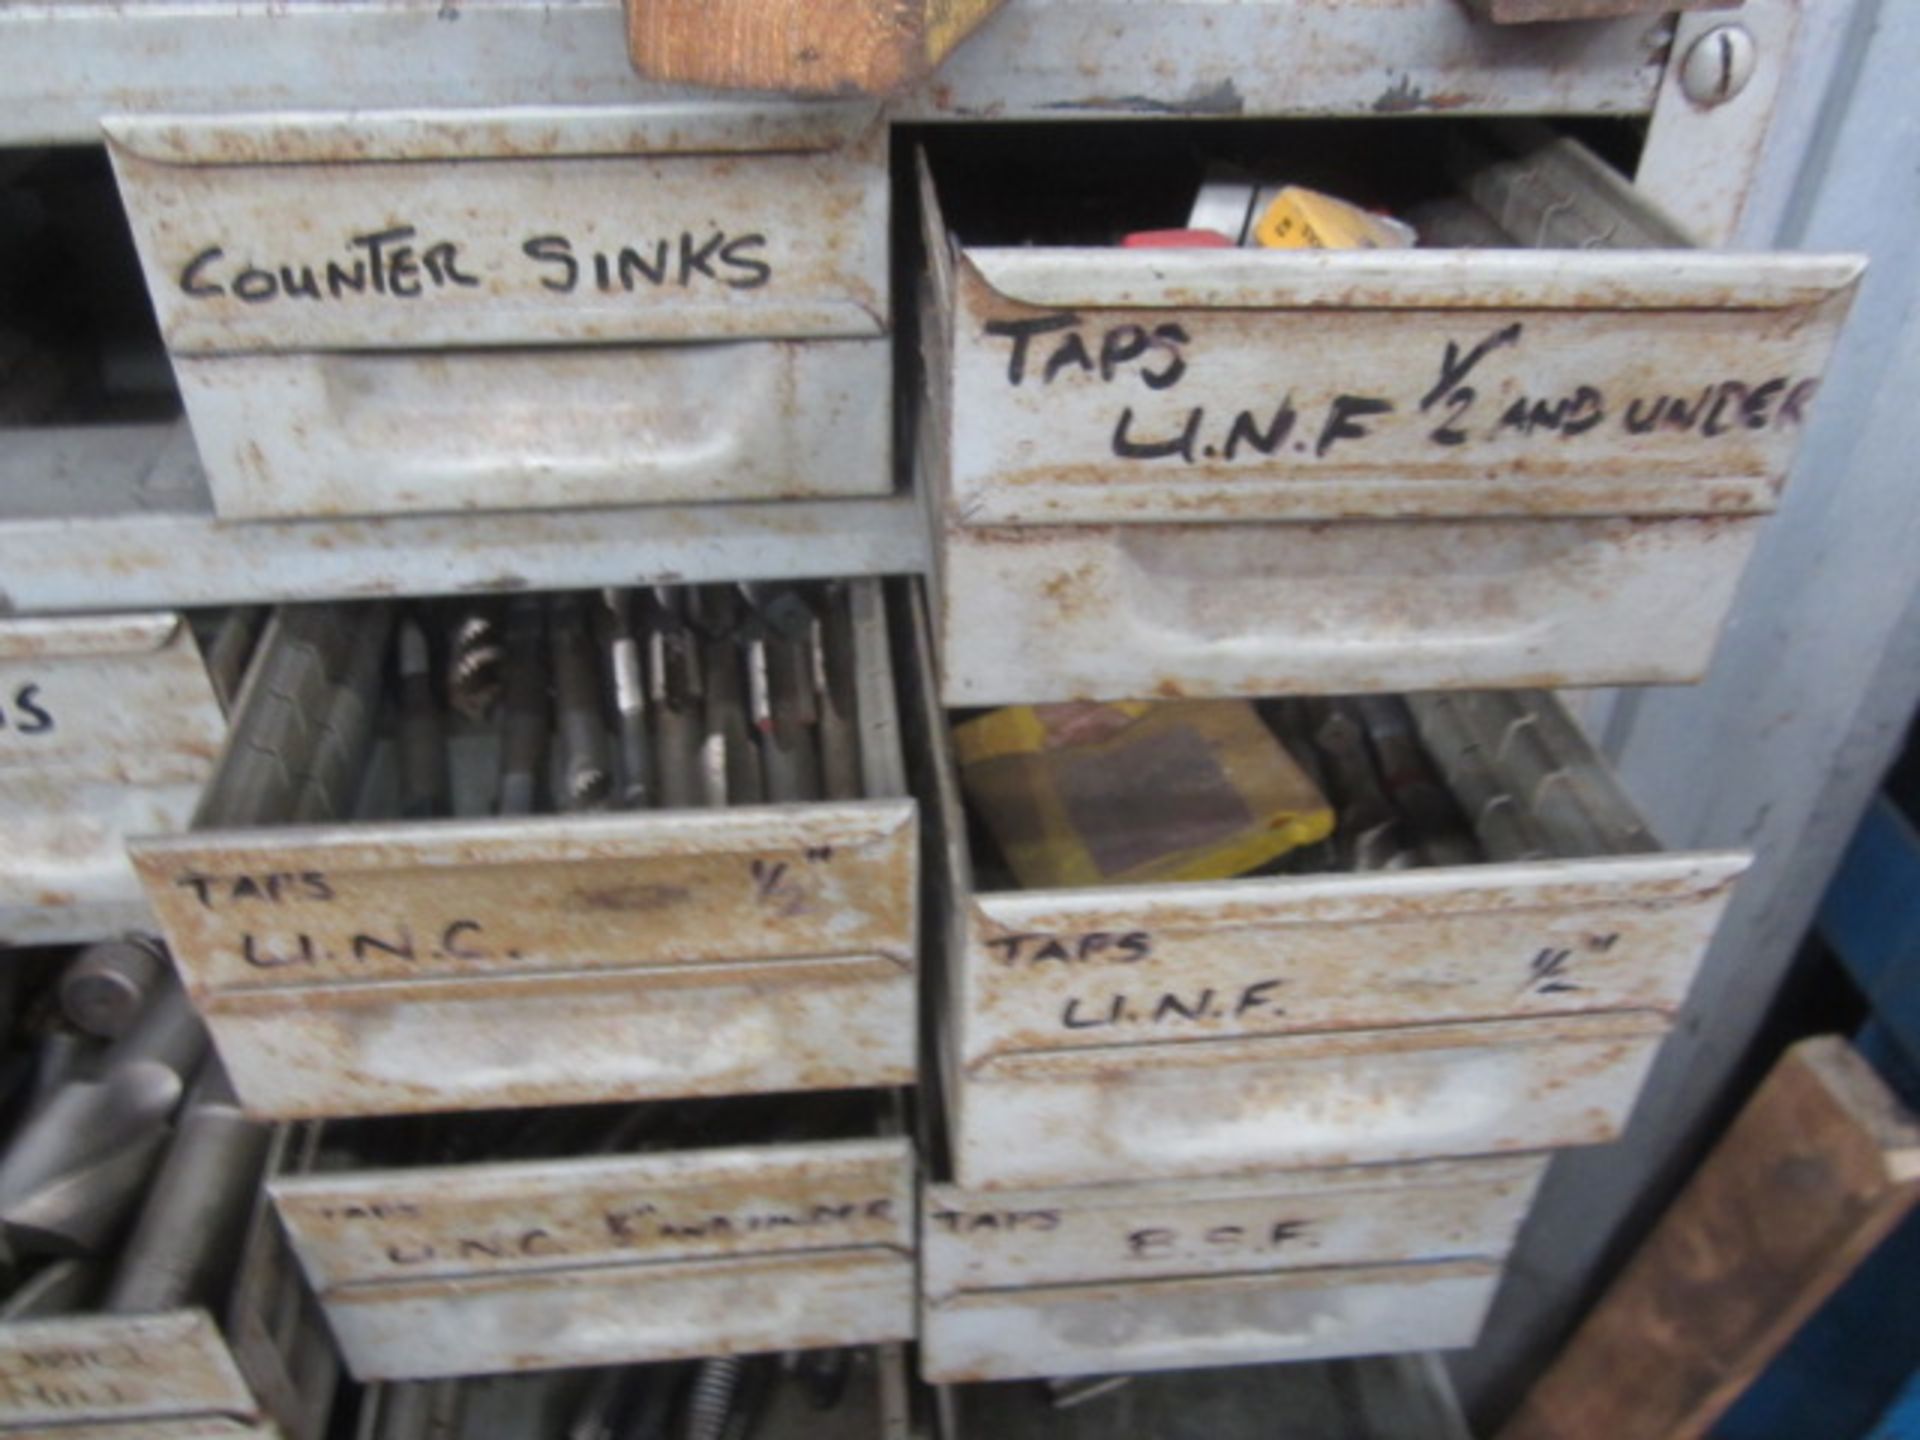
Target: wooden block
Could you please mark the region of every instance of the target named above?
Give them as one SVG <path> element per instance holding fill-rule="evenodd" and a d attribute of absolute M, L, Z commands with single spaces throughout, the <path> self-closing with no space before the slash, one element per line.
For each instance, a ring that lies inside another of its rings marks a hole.
<path fill-rule="evenodd" d="M 672 83 L 818 94 L 886 94 L 926 75 L 962 39 L 1003 4 L 1005 0 L 626 0 L 631 58 L 635 69 L 648 78 Z"/>
<path fill-rule="evenodd" d="M 1504 24 L 1617 18 L 1643 14 L 1658 14 L 1686 11 L 1735 8 L 1743 0 L 1464 0 L 1468 7 L 1481 18 Z"/>
<path fill-rule="evenodd" d="M 1920 1126 L 1858 1055 L 1839 1037 L 1818 1037 L 1793 1046 L 1779 1062 L 1527 1398 L 1498 1440 L 1678 1440 L 1702 1435 L 1823 1301 L 1920 1198 Z"/>

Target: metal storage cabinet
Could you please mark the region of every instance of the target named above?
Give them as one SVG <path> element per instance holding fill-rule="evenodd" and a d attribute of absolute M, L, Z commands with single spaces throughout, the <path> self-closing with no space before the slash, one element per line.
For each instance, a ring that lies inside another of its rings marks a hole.
<path fill-rule="evenodd" d="M 235 517 L 320 516 L 882 494 L 891 489 L 884 124 L 874 107 L 710 102 L 672 106 L 108 120 L 108 141 L 219 514 Z"/>
<path fill-rule="evenodd" d="M 286 648 L 283 625 L 270 628 L 200 820 L 189 835 L 138 839 L 131 848 L 185 982 L 248 1109 L 278 1117 L 382 1114 L 663 1097 L 896 1085 L 913 1080 L 918 851 L 915 802 L 906 793 L 879 584 L 860 580 L 850 592 L 864 799 L 705 809 L 421 821 L 354 819 L 357 770 L 329 825 L 238 825 L 227 807 L 246 769 L 266 753 L 294 780 L 315 766 L 326 739 L 263 675 Z"/>
<path fill-rule="evenodd" d="M 229 1300 L 222 1315 L 198 1309 L 143 1315 L 98 1314 L 0 1324 L 0 1435 L 82 1437 L 91 1440 L 194 1440 L 214 1436 L 257 1436 L 264 1440 L 320 1440 L 326 1432 L 337 1376 L 337 1361 L 313 1298 L 305 1288 L 283 1234 L 262 1193 L 251 1214 Z M 275 1135 L 266 1175 L 295 1172 L 309 1163 L 311 1135 L 284 1128 Z"/>
<path fill-rule="evenodd" d="M 0 621 L 0 809 L 8 817 L 0 836 L 0 945 L 100 939 L 153 926 L 153 916 L 124 853 L 126 836 L 185 830 L 227 731 L 223 707 L 185 617 L 171 612 Z"/>

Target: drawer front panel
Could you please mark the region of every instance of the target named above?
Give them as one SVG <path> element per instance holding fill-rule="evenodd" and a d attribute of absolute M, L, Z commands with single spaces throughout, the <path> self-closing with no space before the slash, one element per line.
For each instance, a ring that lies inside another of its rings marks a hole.
<path fill-rule="evenodd" d="M 277 1180 L 270 1189 L 309 1276 L 324 1293 L 349 1285 L 722 1259 L 805 1250 L 889 1249 L 908 1256 L 913 1246 L 913 1158 L 904 1139 L 875 1139 L 661 1154 L 304 1176 Z"/>
<path fill-rule="evenodd" d="M 882 334 L 887 306 L 885 131 L 872 107 L 763 104 L 316 116 L 109 120 L 109 144 L 166 341 L 180 353 Z"/>
<path fill-rule="evenodd" d="M 922 1289 L 937 1301 L 962 1292 L 1095 1283 L 1505 1255 L 1546 1165 L 1544 1159 L 1524 1157 L 1303 1172 L 1244 1180 L 1155 1181 L 982 1194 L 949 1185 L 928 1186 L 922 1196 Z"/>
<path fill-rule="evenodd" d="M 970 917 L 962 1059 L 970 1063 L 1010 1053 L 1163 1044 L 1270 1034 L 1350 1030 L 1612 1010 L 1670 1011 L 1677 1008 L 1747 857 L 1718 852 L 1699 856 L 1645 855 L 1354 875 L 976 896 Z"/>
<path fill-rule="evenodd" d="M 1137 1177 L 1224 1174 L 1537 1150 L 1607 1141 L 1620 1132 L 1667 1026 L 1657 1016 L 1611 1015 L 1462 1026 L 1431 1026 L 1330 1036 L 1010 1057 L 962 1073 L 953 1100 L 954 1176 L 963 1186 L 991 1188 L 1115 1183 Z"/>
<path fill-rule="evenodd" d="M 430 979 L 460 979 L 781 959 L 887 956 L 906 966 L 914 954 L 917 842 L 912 801 L 882 800 L 728 810 L 212 832 L 136 843 L 134 857 L 188 983 L 198 997 L 263 989 Z"/>
<path fill-rule="evenodd" d="M 894 959 L 849 957 L 832 960 L 485 980 L 237 992 L 204 1000 L 201 1009 L 238 1092 L 250 1110 L 282 1119 L 882 1086 L 913 1083 L 916 981 L 912 968 Z"/>
<path fill-rule="evenodd" d="M 1814 258 L 1663 253 L 1390 252 L 1290 254 L 1036 250 L 963 252 L 956 271 L 950 508 L 967 525 L 1093 523 L 1105 521 L 1747 513 L 1771 509 L 1850 299 L 1857 265 Z"/>
<path fill-rule="evenodd" d="M 908 1255 L 878 1249 L 672 1265 L 621 1266 L 416 1284 L 351 1287 L 326 1296 L 327 1313 L 349 1369 L 361 1381 L 420 1378 L 575 1366 L 628 1364 L 722 1353 L 829 1347 L 910 1339 L 915 1331 L 913 1261 Z"/>
<path fill-rule="evenodd" d="M 218 1329 L 203 1311 L 186 1311 L 136 1317 L 90 1317 L 0 1325 L 0 1432 L 34 1427 L 207 1415 L 252 1416 L 257 1408 Z"/>
<path fill-rule="evenodd" d="M 1500 1267 L 1484 1261 L 1437 1265 L 1323 1270 L 1291 1276 L 1222 1277 L 964 1296 L 924 1306 L 920 1341 L 923 1378 L 944 1383 L 1285 1361 L 1459 1347 L 1472 1343 L 1494 1294 Z"/>
<path fill-rule="evenodd" d="M 127 787 L 104 783 L 68 782 L 56 775 L 0 778 L 0 802 L 9 808 L 9 823 L 0 835 L 0 944 L 42 944 L 92 941 L 132 930 L 152 931 L 156 924 L 154 913 L 127 857 L 127 837 L 185 831 L 201 795 L 199 784 Z"/>
<path fill-rule="evenodd" d="M 84 779 L 128 786 L 202 782 L 209 774 L 225 734 L 224 718 L 193 634 L 178 614 L 156 613 L 84 618 L 25 619 L 0 622 L 0 788 L 38 781 L 64 786 Z"/>
<path fill-rule="evenodd" d="M 1190 697 L 1680 682 L 1703 674 L 1762 523 L 1757 517 L 1650 520 L 1333 522 L 1309 525 L 1141 525 L 944 530 L 937 598 L 942 695 L 949 705 L 968 706 L 1149 695 Z"/>
<path fill-rule="evenodd" d="M 243 518 L 525 509 L 885 494 L 891 487 L 891 351 L 882 340 L 423 353 L 337 352 L 178 358 L 175 367 L 220 514 Z"/>

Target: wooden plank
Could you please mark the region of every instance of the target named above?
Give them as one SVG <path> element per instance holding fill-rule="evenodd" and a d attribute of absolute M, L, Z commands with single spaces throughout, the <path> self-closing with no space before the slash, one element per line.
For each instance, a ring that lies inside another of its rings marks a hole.
<path fill-rule="evenodd" d="M 630 52 L 635 69 L 649 79 L 670 83 L 806 93 L 888 93 L 928 74 L 956 44 L 1003 4 L 1004 0 L 742 0 L 626 0 Z"/>
<path fill-rule="evenodd" d="M 1798 1328 L 1920 1198 L 1920 1124 L 1839 1037 L 1818 1037 L 1796 1045 L 1782 1058 L 1503 1431 L 1498 1440 L 1675 1440 L 1702 1435 Z"/>

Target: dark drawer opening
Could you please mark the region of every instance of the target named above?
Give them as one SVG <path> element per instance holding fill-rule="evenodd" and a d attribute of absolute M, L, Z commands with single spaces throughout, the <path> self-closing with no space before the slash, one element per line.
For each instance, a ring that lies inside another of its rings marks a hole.
<path fill-rule="evenodd" d="M 1475 692 L 1211 702 L 1150 702 L 1117 709 L 1094 702 L 949 714 L 956 736 L 988 715 L 1021 717 L 1025 733 L 1059 739 L 1059 746 L 965 763 L 971 746 L 956 740 L 976 887 L 981 893 L 1024 889 L 1008 845 L 1038 845 L 1086 878 L 1044 882 L 1047 889 L 1165 881 L 1366 872 L 1657 852 L 1661 848 L 1569 716 L 1545 691 Z M 1205 852 L 1220 856 L 1268 847 L 1260 832 L 1279 823 L 1259 807 L 1272 793 L 1275 760 L 1291 759 L 1306 781 L 1296 834 L 1323 828 L 1311 815 L 1332 811 L 1332 831 L 1253 864 L 1202 875 L 1182 873 Z"/>
<path fill-rule="evenodd" d="M 236 721 L 236 736 L 204 802 L 197 826 L 463 818 L 599 811 L 705 808 L 886 797 L 905 793 L 876 590 L 871 581 L 794 584 L 673 586 L 418 602 L 288 606 L 276 613 Z"/>
<path fill-rule="evenodd" d="M 900 1133 L 900 1099 L 891 1091 L 864 1090 L 680 1099 L 645 1103 L 618 1103 L 326 1121 L 316 1171 L 395 1170 L 475 1164 L 692 1152 L 733 1147 L 786 1145 L 866 1139 Z"/>
<path fill-rule="evenodd" d="M 911 137 L 927 154 L 946 226 L 968 246 L 1112 246 L 1139 232 L 1232 227 L 1219 221 L 1241 189 L 1247 232 L 1278 186 L 1299 185 L 1412 225 L 1422 248 L 1488 247 L 1569 248 L 1665 248 L 1687 244 L 1685 237 L 1633 198 L 1620 177 L 1632 175 L 1640 132 L 1627 123 L 1594 121 L 1554 126 L 1528 121 L 1467 121 L 1419 118 L 1296 122 L 1105 123 L 969 127 L 965 138 L 934 128 Z M 1576 181 L 1619 189 L 1604 220 L 1557 192 Z"/>

